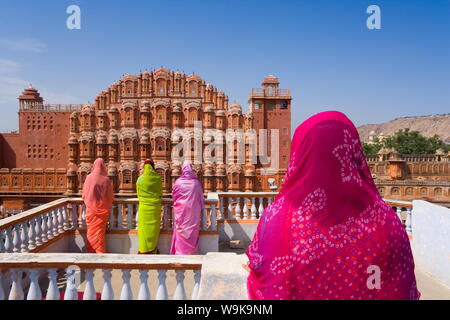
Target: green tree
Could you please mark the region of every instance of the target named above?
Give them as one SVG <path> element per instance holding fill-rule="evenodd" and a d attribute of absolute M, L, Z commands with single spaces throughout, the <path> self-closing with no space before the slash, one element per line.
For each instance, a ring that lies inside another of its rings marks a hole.
<path fill-rule="evenodd" d="M 438 149 L 442 149 L 446 152 L 450 151 L 450 146 L 441 140 L 437 134 L 429 138 L 425 137 L 417 131 L 412 131 L 407 128 L 405 129 L 401 129 L 392 136 L 388 136 L 380 142 L 376 139 L 373 144 L 363 143 L 363 150 L 366 155 L 374 155 L 382 148 L 393 148 L 398 152 L 402 154 L 434 154 Z"/>

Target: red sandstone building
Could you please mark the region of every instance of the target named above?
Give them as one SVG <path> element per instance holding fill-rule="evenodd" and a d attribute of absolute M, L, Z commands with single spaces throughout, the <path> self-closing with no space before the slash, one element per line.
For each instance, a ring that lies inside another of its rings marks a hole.
<path fill-rule="evenodd" d="M 261 88 L 251 90 L 248 112 L 244 114 L 239 104 L 229 104 L 228 96 L 196 75 L 187 75 L 161 68 L 149 73 L 145 72 L 137 75 L 127 75 L 98 95 L 93 105 L 46 105 L 35 88 L 25 89 L 19 100 L 19 132 L 0 134 L 0 194 L 3 211 L 19 210 L 66 195 L 75 195 L 81 192 L 84 180 L 96 158 L 103 157 L 107 163 L 109 176 L 113 182 L 117 196 L 129 196 L 135 194 L 135 183 L 144 160 L 151 156 L 155 161 L 156 170 L 163 176 L 165 193 L 170 193 L 172 184 L 181 173 L 180 163 L 171 162 L 172 147 L 179 142 L 172 134 L 177 129 L 185 129 L 193 138 L 195 122 L 201 121 L 203 132 L 202 151 L 212 141 L 220 140 L 214 133 L 214 129 L 222 130 L 231 129 L 255 129 L 258 134 L 260 129 L 278 129 L 279 135 L 276 141 L 279 148 L 279 170 L 268 175 L 260 174 L 267 165 L 250 161 L 252 151 L 250 138 L 245 135 L 244 148 L 244 163 L 230 163 L 225 152 L 215 156 L 220 160 L 211 162 L 206 157 L 202 163 L 194 166 L 206 192 L 219 191 L 269 191 L 268 178 L 273 178 L 275 186 L 280 186 L 289 160 L 291 128 L 291 98 L 289 89 L 280 89 L 278 79 L 272 75 L 264 78 Z M 267 156 L 271 156 L 271 140 L 269 131 Z"/>

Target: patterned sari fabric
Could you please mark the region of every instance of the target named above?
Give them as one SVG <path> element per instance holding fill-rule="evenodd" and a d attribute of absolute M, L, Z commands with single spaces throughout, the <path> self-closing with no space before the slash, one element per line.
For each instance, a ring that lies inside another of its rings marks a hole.
<path fill-rule="evenodd" d="M 201 184 L 194 172 L 190 163 L 184 163 L 182 170 L 182 174 L 176 181 L 174 185 L 172 194 L 174 202 L 173 208 L 174 210 L 174 225 L 171 249 L 170 254 L 189 255 L 198 253 L 199 236 L 201 217 L 201 213 L 204 206 L 204 198 Z"/>
<path fill-rule="evenodd" d="M 108 222 L 110 209 L 113 202 L 114 195 L 112 183 L 107 175 L 105 163 L 103 159 L 97 158 L 94 163 L 91 172 L 87 177 L 84 183 L 83 188 L 82 197 L 86 206 L 87 241 L 87 251 L 90 253 L 106 253 L 106 227 Z"/>
<path fill-rule="evenodd" d="M 400 220 L 391 207 L 384 203 L 375 185 L 364 156 L 356 128 L 344 114 L 334 111 L 318 113 L 300 125 L 294 134 L 289 165 L 283 185 L 276 199 L 263 213 L 253 240 L 248 249 L 250 273 L 247 282 L 249 299 L 418 299 L 420 295 L 416 287 L 413 258 L 408 237 Z"/>
<path fill-rule="evenodd" d="M 144 164 L 144 172 L 138 179 L 136 185 L 139 202 L 138 217 L 138 247 L 139 253 L 144 254 L 153 253 L 157 248 L 160 233 L 161 213 L 162 189 L 162 178 L 153 168 L 151 164 Z"/>

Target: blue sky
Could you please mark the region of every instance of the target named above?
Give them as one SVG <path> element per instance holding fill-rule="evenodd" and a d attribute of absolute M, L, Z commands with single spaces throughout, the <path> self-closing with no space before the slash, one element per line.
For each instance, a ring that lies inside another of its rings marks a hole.
<path fill-rule="evenodd" d="M 161 66 L 190 73 L 194 72 L 227 93 L 231 102 L 238 101 L 245 109 L 250 88 L 259 86 L 264 75 L 273 74 L 279 77 L 283 88 L 291 88 L 293 97 L 292 124 L 294 128 L 308 117 L 323 110 L 336 109 L 344 112 L 358 125 L 384 122 L 397 117 L 446 113 L 450 112 L 450 1 L 350 0 L 267 1 L 263 0 L 157 0 L 109 0 L 40 0 L 1 0 L 0 5 L 0 126 L 1 132 L 17 129 L 17 95 L 30 83 L 39 90 L 48 103 L 86 103 L 124 74 Z M 71 3 L 81 7 L 81 30 L 67 30 L 66 25 L 66 9 Z M 369 30 L 366 26 L 366 7 L 376 3 L 381 9 L 381 30 Z"/>

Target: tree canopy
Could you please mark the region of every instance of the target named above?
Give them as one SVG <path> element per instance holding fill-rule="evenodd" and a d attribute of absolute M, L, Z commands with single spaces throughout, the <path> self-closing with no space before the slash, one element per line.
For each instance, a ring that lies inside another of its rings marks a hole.
<path fill-rule="evenodd" d="M 417 131 L 412 131 L 407 128 L 405 129 L 401 129 L 392 136 L 387 136 L 381 141 L 377 138 L 374 139 L 373 143 L 369 143 L 363 142 L 362 144 L 363 150 L 366 155 L 376 155 L 381 148 L 392 148 L 401 154 L 434 154 L 438 149 L 442 149 L 446 152 L 450 151 L 450 145 L 441 140 L 437 134 L 432 137 L 426 137 Z"/>

